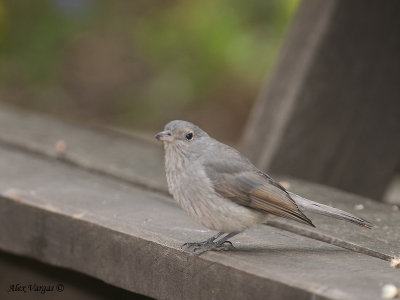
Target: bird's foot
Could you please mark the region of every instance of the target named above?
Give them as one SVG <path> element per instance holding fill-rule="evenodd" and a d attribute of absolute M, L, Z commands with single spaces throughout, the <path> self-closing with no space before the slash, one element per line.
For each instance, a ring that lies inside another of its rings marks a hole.
<path fill-rule="evenodd" d="M 230 241 L 226 241 L 222 243 L 215 242 L 207 243 L 205 243 L 200 245 L 196 245 L 193 249 L 192 253 L 190 254 L 193 256 L 197 256 L 207 251 L 211 250 L 220 251 L 224 251 L 236 249 Z"/>
<path fill-rule="evenodd" d="M 229 233 L 222 238 L 220 238 L 220 237 L 226 233 L 220 232 L 215 235 L 207 240 L 202 242 L 186 243 L 185 243 L 180 247 L 183 248 L 193 248 L 191 255 L 195 255 L 196 256 L 201 254 L 207 251 L 212 250 L 220 251 L 236 249 L 233 245 L 228 239 L 239 233 L 237 232 L 233 232 Z M 221 239 L 218 239 L 220 240 L 216 241 L 215 240 L 219 238 Z"/>
<path fill-rule="evenodd" d="M 207 241 L 197 242 L 189 242 L 182 244 L 181 249 L 193 248 L 197 248 L 202 247 L 211 243 L 212 245 L 213 241 L 205 240 Z"/>
<path fill-rule="evenodd" d="M 224 233 L 220 232 L 215 235 L 204 241 L 200 242 L 195 242 L 189 243 L 191 242 L 185 243 L 181 246 L 181 249 L 185 248 L 189 248 L 193 247 L 195 248 L 202 247 L 209 244 L 213 244 L 216 239 L 220 237 Z"/>

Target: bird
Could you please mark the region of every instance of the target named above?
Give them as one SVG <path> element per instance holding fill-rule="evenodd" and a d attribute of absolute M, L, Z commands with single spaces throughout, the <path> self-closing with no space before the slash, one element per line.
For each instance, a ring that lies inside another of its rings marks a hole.
<path fill-rule="evenodd" d="M 204 241 L 196 242 L 187 242 L 181 246 L 192 249 L 191 255 L 199 255 L 210 250 L 228 250 L 234 248 L 229 239 L 251 227 L 264 223 L 271 215 L 293 220 L 310 226 L 315 227 L 311 220 L 306 216 L 304 212 L 312 212 L 346 221 L 368 228 L 373 228 L 371 223 L 347 212 L 307 199 L 289 191 L 267 174 L 256 167 L 244 156 L 237 150 L 211 137 L 199 127 L 189 122 L 181 120 L 175 120 L 166 124 L 163 131 L 156 134 L 155 138 L 163 143 L 165 168 L 168 190 L 175 200 L 191 218 L 203 226 L 218 233 Z"/>

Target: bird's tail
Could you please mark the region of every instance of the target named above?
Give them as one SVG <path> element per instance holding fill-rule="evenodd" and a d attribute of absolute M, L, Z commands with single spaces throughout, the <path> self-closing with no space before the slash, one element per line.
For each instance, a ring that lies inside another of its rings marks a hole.
<path fill-rule="evenodd" d="M 323 215 L 350 222 L 370 229 L 374 226 L 369 222 L 353 215 L 347 212 L 322 204 L 313 201 L 302 197 L 293 193 L 289 192 L 289 194 L 296 203 L 301 211 L 307 211 L 312 212 Z"/>

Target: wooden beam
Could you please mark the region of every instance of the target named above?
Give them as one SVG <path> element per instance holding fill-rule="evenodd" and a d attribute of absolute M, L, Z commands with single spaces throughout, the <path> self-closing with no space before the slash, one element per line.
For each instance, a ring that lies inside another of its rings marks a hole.
<path fill-rule="evenodd" d="M 264 226 L 247 231 L 237 236 L 232 242 L 238 250 L 227 252 L 209 252 L 199 257 L 193 257 L 179 247 L 183 242 L 206 239 L 212 233 L 195 224 L 182 210 L 165 199 L 164 195 L 143 190 L 110 178 L 88 172 L 67 164 L 9 149 L 0 148 L 0 248 L 5 251 L 34 258 L 43 262 L 81 272 L 130 291 L 157 298 L 170 299 L 206 298 L 241 299 L 248 298 L 295 299 L 378 299 L 381 292 L 380 283 L 389 282 L 400 286 L 398 271 L 390 267 L 388 262 L 363 254 L 347 250 L 273 227 Z"/>
<path fill-rule="evenodd" d="M 250 118 L 241 143 L 241 148 L 260 168 L 272 172 L 321 183 L 380 200 L 388 183 L 400 166 L 400 82 L 400 1 L 359 1 L 331 0 L 327 1 L 309 0 L 302 2 L 282 50 L 279 61 L 265 88 L 261 94 Z"/>
<path fill-rule="evenodd" d="M 165 179 L 162 146 L 152 141 L 152 137 L 145 139 L 106 130 L 89 128 L 58 121 L 45 115 L 37 114 L 22 111 L 5 106 L 0 106 L 0 128 L 8 128 L 0 131 L 0 147 L 7 149 L 22 151 L 28 155 L 36 155 L 52 161 L 56 159 L 80 170 L 84 170 L 134 186 L 168 195 Z M 400 214 L 397 206 L 386 205 L 378 203 L 369 199 L 322 186 L 296 180 L 292 178 L 282 178 L 290 184 L 290 190 L 313 200 L 345 210 L 360 216 L 378 226 L 373 231 L 361 230 L 345 222 L 341 222 L 317 215 L 310 216 L 317 227 L 316 229 L 296 223 L 287 224 L 284 220 L 278 219 L 273 220 L 270 224 L 303 235 L 308 236 L 356 251 L 384 259 L 388 259 L 392 256 L 398 256 L 397 249 L 400 249 L 400 234 L 397 230 L 397 226 L 400 222 Z M 56 150 L 55 145 L 60 138 L 64 140 L 68 148 L 61 155 Z M 169 197 L 163 197 L 165 201 L 175 202 Z M 355 207 L 364 207 L 356 211 Z"/>

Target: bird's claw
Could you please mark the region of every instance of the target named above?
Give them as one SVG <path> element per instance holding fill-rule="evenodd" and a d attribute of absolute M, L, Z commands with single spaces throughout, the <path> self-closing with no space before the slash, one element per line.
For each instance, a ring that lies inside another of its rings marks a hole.
<path fill-rule="evenodd" d="M 204 242 L 189 242 L 182 244 L 181 249 L 185 249 L 194 247 L 197 248 L 201 247 L 208 244 L 210 242 L 206 241 L 202 241 Z"/>
<path fill-rule="evenodd" d="M 233 245 L 230 241 L 226 241 L 221 244 L 215 242 L 201 243 L 187 243 L 190 244 L 196 244 L 191 254 L 193 256 L 197 256 L 205 252 L 210 250 L 221 251 L 225 251 L 235 249 Z"/>
<path fill-rule="evenodd" d="M 235 249 L 235 248 L 232 243 L 233 242 L 227 241 L 226 241 L 219 246 L 221 247 L 225 247 L 226 249 L 224 250 L 230 250 Z"/>

